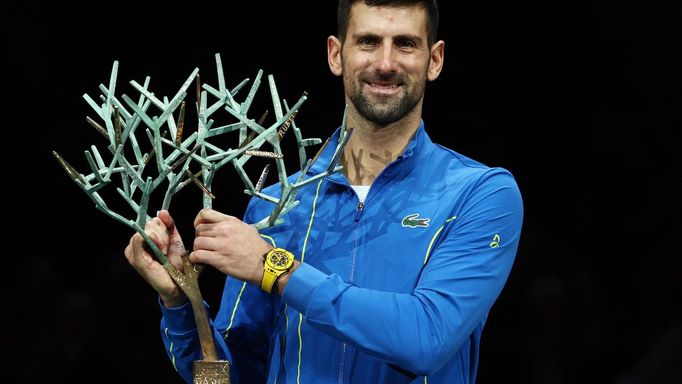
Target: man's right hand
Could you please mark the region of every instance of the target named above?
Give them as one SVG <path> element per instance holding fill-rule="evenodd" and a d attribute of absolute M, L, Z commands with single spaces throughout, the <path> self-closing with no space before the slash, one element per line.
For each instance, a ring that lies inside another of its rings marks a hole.
<path fill-rule="evenodd" d="M 139 233 L 135 233 L 131 238 L 129 243 L 124 252 L 125 256 L 129 262 L 137 271 L 159 294 L 166 307 L 174 307 L 182 305 L 187 302 L 187 297 L 175 283 L 164 268 L 145 247 L 145 241 Z M 178 270 L 183 271 L 182 266 L 181 255 L 185 252 L 185 248 L 172 218 L 167 210 L 161 210 L 157 217 L 145 224 L 145 231 L 158 247 Z"/>

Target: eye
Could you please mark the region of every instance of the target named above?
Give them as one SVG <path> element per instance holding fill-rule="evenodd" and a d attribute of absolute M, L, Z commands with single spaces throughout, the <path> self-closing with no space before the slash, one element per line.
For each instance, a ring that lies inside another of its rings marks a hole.
<path fill-rule="evenodd" d="M 376 45 L 377 43 L 377 39 L 372 37 L 363 37 L 358 40 L 359 45 L 360 45 L 364 47 L 372 47 Z"/>
<path fill-rule="evenodd" d="M 416 42 L 411 39 L 407 38 L 396 39 L 396 45 L 401 48 L 412 49 L 417 47 L 417 46 Z"/>

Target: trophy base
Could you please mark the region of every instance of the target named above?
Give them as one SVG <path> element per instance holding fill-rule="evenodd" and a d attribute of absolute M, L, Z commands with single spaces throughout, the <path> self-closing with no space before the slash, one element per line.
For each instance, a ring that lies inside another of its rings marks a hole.
<path fill-rule="evenodd" d="M 225 360 L 211 361 L 195 360 L 193 364 L 193 384 L 230 384 L 230 365 L 229 361 Z"/>

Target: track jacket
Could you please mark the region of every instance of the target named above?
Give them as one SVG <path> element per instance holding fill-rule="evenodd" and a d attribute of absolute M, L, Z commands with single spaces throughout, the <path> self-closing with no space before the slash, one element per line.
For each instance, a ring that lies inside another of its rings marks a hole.
<path fill-rule="evenodd" d="M 510 272 L 520 237 L 523 210 L 521 197 L 513 176 L 505 169 L 488 167 L 430 141 L 422 123 L 402 155 L 384 169 L 372 185 L 363 205 L 342 173 L 332 175 L 299 190 L 300 205 L 284 216 L 285 223 L 261 231 L 262 236 L 274 245 L 291 251 L 302 264 L 290 277 L 282 297 L 265 293 L 258 286 L 227 278 L 219 311 L 213 324 L 218 350 L 232 365 L 232 383 L 433 383 L 475 383 L 481 334 L 489 310 L 500 293 Z M 172 363 L 187 382 L 191 382 L 192 361 L 202 358 L 190 305 L 171 309 L 162 308 L 161 334 Z M 260 199 L 251 199 L 244 222 L 255 222 L 269 215 L 275 205 Z M 309 175 L 318 174 L 328 165 L 337 142 L 338 129 Z M 267 193 L 272 194 L 280 187 L 274 184 Z"/>

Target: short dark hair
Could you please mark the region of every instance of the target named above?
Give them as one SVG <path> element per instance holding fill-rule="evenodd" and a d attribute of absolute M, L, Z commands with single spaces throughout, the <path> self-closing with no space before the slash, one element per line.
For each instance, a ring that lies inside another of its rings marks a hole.
<path fill-rule="evenodd" d="M 339 0 L 337 11 L 337 31 L 338 37 L 341 41 L 345 40 L 347 30 L 350 16 L 351 7 L 358 2 L 362 1 L 369 6 L 409 6 L 416 5 L 421 6 L 427 11 L 427 33 L 428 45 L 430 46 L 436 42 L 439 19 L 439 12 L 437 0 Z"/>

